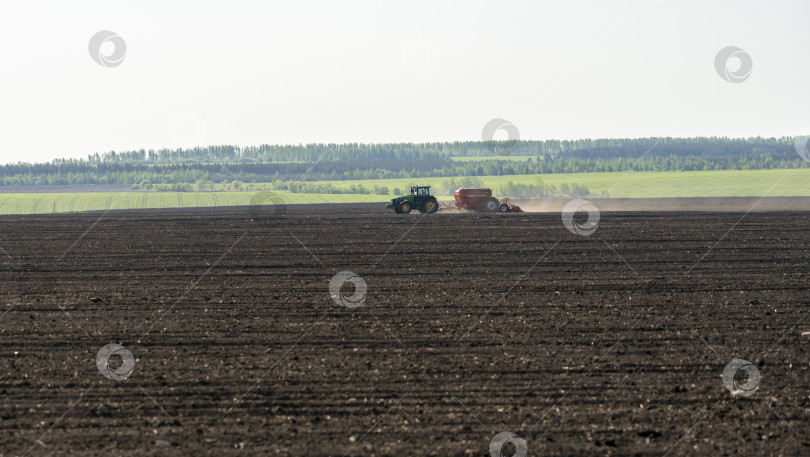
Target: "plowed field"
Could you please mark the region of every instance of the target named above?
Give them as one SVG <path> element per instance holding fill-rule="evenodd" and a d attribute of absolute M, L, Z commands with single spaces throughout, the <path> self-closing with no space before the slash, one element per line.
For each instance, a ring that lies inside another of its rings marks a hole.
<path fill-rule="evenodd" d="M 5 456 L 96 455 L 489 456 L 490 440 L 500 432 L 513 432 L 525 440 L 528 455 L 810 455 L 810 334 L 808 275 L 810 268 L 810 213 L 602 212 L 598 228 L 589 236 L 578 236 L 565 228 L 559 213 L 398 215 L 375 208 L 336 207 L 289 210 L 286 214 L 257 216 L 244 211 L 144 212 L 2 217 L 0 236 L 0 453 Z M 760 379 L 734 378 L 750 390 L 733 396 L 720 375 L 733 359 L 748 360 Z M 345 284 L 342 297 L 365 298 L 342 306 L 329 281 L 343 271 L 356 273 L 357 285 Z M 105 375 L 97 365 L 100 348 L 112 343 L 123 345 Z M 508 457 L 515 447 L 507 443 L 501 454 Z M 132 354 L 131 371 L 127 369 L 126 351 Z"/>

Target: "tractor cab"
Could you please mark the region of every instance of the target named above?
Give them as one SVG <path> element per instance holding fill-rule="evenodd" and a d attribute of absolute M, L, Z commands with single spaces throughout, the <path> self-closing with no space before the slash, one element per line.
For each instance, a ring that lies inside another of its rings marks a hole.
<path fill-rule="evenodd" d="M 430 187 L 432 186 L 412 186 L 411 189 L 411 195 L 418 197 L 425 197 L 430 196 Z"/>

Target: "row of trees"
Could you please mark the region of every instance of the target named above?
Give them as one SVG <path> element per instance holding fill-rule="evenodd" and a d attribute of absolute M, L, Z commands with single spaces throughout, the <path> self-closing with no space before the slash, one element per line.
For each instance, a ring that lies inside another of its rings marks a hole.
<path fill-rule="evenodd" d="M 505 154 L 526 156 L 596 158 L 658 156 L 720 156 L 758 155 L 762 153 L 790 153 L 793 149 L 793 137 L 771 138 L 754 137 L 750 138 L 702 137 L 686 138 L 654 137 L 650 138 L 631 138 L 490 142 L 402 143 L 374 144 L 357 144 L 264 145 L 244 147 L 229 145 L 202 147 L 187 149 L 165 149 L 99 153 L 90 155 L 86 160 L 76 159 L 56 159 L 54 163 L 88 162 L 95 164 L 126 163 L 143 164 L 295 162 L 300 163 L 363 160 L 432 160 L 450 157 L 473 157 Z"/>
<path fill-rule="evenodd" d="M 513 175 L 591 172 L 733 170 L 801 168 L 810 166 L 797 155 L 790 138 L 759 138 L 739 139 L 717 138 L 646 138 L 567 141 L 518 141 L 506 152 L 529 156 L 526 160 L 500 159 L 453 161 L 456 156 L 481 156 L 492 153 L 493 145 L 479 142 L 372 145 L 350 144 L 346 145 L 262 146 L 243 148 L 232 146 L 215 146 L 203 148 L 96 154 L 85 160 L 61 159 L 46 163 L 19 163 L 0 166 L 0 185 L 105 184 L 136 185 L 145 190 L 180 189 L 203 181 L 255 183 L 281 181 L 319 181 L 457 176 Z M 144 187 L 145 182 L 153 187 Z"/>
<path fill-rule="evenodd" d="M 411 143 L 391 144 L 352 144 L 266 145 L 243 147 L 229 145 L 202 147 L 187 149 L 167 149 L 118 152 L 113 151 L 105 153 L 89 155 L 87 160 L 59 159 L 61 163 L 89 162 L 96 164 L 124 163 L 137 164 L 193 164 L 216 163 L 263 163 L 270 162 L 293 163 L 311 163 L 323 161 L 368 160 L 426 160 L 443 158 L 448 155 L 435 146 L 438 144 L 415 144 Z"/>
<path fill-rule="evenodd" d="M 778 169 L 808 167 L 810 165 L 796 156 L 779 157 L 769 152 L 758 156 L 715 157 L 681 156 L 629 158 L 599 158 L 595 159 L 570 157 L 548 158 L 530 158 L 524 161 L 506 160 L 466 161 L 439 160 L 411 161 L 396 160 L 382 161 L 325 162 L 314 164 L 282 163 L 248 164 L 161 164 L 157 165 L 139 164 L 108 164 L 97 166 L 85 163 L 62 166 L 51 164 L 0 166 L 0 185 L 107 184 L 134 185 L 146 181 L 154 185 L 191 184 L 201 180 L 214 182 L 235 181 L 250 183 L 280 181 L 322 181 L 459 176 L 500 176 L 534 174 L 631 171 L 685 171 Z"/>

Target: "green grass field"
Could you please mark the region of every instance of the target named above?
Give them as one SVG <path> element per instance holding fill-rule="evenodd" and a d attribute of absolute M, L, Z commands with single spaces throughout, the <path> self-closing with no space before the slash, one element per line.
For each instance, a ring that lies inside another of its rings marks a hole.
<path fill-rule="evenodd" d="M 94 192 L 90 193 L 46 193 L 0 194 L 0 214 L 32 214 L 58 212 L 69 212 L 114 209 L 136 209 L 232 206 L 250 205 L 252 196 L 257 192 L 187 192 L 183 193 L 165 192 Z M 386 200 L 385 196 L 379 196 L 351 194 L 295 194 L 284 192 L 276 192 L 289 203 L 345 203 Z"/>
<path fill-rule="evenodd" d="M 594 196 L 608 190 L 610 197 L 621 198 L 743 196 L 810 196 L 810 169 L 792 169 L 788 170 L 717 171 L 637 173 L 592 173 L 540 175 L 546 184 L 578 183 L 587 186 Z M 170 208 L 249 205 L 254 192 L 191 192 L 183 193 L 161 192 L 34 193 L 0 193 L 0 214 L 26 214 L 116 209 Z M 389 197 L 379 195 L 357 194 L 297 194 L 277 191 L 290 203 L 341 203 L 386 201 Z M 391 191 L 395 188 L 405 191 L 414 183 L 438 186 L 448 178 L 421 178 L 413 179 L 330 181 L 337 187 L 345 188 L 353 184 L 363 184 L 367 189 L 374 185 L 387 186 Z M 480 177 L 486 186 L 493 187 L 510 180 L 516 183 L 532 183 L 538 175 Z"/>
<path fill-rule="evenodd" d="M 761 196 L 767 194 L 773 196 L 810 196 L 810 169 L 791 169 L 789 170 L 736 170 L 680 172 L 644 172 L 585 173 L 503 176 L 479 176 L 485 185 L 493 187 L 511 180 L 515 183 L 533 183 L 537 176 L 541 177 L 546 184 L 578 183 L 587 186 L 593 195 L 599 195 L 604 191 L 608 191 L 610 197 L 619 198 L 698 197 L 723 196 Z M 386 186 L 391 190 L 395 188 L 405 191 L 413 184 L 425 184 L 437 187 L 449 178 L 431 178 L 337 181 L 328 181 L 334 185 L 341 188 L 362 184 L 369 189 L 372 185 Z"/>

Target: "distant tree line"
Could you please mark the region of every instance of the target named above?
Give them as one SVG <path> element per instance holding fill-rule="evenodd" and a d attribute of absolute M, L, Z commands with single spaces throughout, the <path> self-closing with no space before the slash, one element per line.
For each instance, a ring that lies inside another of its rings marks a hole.
<path fill-rule="evenodd" d="M 73 159 L 60 159 L 59 162 L 87 162 L 97 164 L 105 163 L 153 164 L 203 164 L 226 163 L 263 163 L 270 162 L 293 163 L 305 163 L 362 160 L 404 160 L 408 161 L 445 158 L 448 154 L 440 151 L 437 147 L 441 143 L 425 144 L 402 143 L 398 144 L 327 144 L 291 145 L 264 145 L 247 147 L 229 146 L 231 145 L 202 147 L 187 149 L 167 149 L 120 152 L 111 151 L 106 153 L 89 155 L 87 160 Z"/>
<path fill-rule="evenodd" d="M 169 149 L 110 152 L 90 155 L 87 159 L 56 159 L 54 163 L 86 162 L 91 163 L 178 164 L 290 162 L 305 163 L 343 161 L 398 160 L 409 161 L 439 159 L 450 157 L 482 157 L 504 152 L 497 142 L 448 142 L 444 143 L 334 144 L 284 145 L 266 145 L 243 147 L 228 145 L 186 149 Z M 694 137 L 690 138 L 655 137 L 632 139 L 592 139 L 570 140 L 520 141 L 509 142 L 506 152 L 511 155 L 536 156 L 551 158 L 566 157 L 595 159 L 620 157 L 635 158 L 645 156 L 660 157 L 677 156 L 718 157 L 729 156 L 756 156 L 763 153 L 788 154 L 793 153 L 793 137 L 761 138 Z"/>
<path fill-rule="evenodd" d="M 253 147 L 217 146 L 190 149 L 113 152 L 92 155 L 86 159 L 58 159 L 48 163 L 14 163 L 0 166 L 0 185 L 103 184 L 131 185 L 143 190 L 187 190 L 198 183 L 265 183 L 272 182 L 408 178 L 593 172 L 735 170 L 800 168 L 809 166 L 795 152 L 792 138 L 661 138 L 560 141 L 518 141 L 508 153 L 528 157 L 522 160 L 503 159 L 453 161 L 451 157 L 481 157 L 492 154 L 492 144 L 478 142 L 428 143 L 409 143 L 371 145 L 357 144 L 317 144 L 300 146 L 275 146 L 265 145 Z"/>

